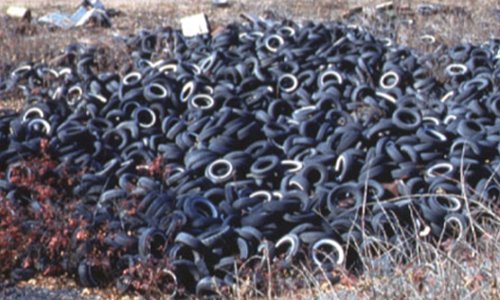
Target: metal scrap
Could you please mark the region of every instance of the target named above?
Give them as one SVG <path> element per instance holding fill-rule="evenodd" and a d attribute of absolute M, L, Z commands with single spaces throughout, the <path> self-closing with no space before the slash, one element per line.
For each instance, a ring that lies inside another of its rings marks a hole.
<path fill-rule="evenodd" d="M 84 0 L 80 6 L 76 10 L 71 16 L 67 14 L 59 12 L 53 12 L 46 15 L 37 20 L 41 23 L 45 23 L 59 27 L 65 29 L 82 26 L 88 23 L 89 21 L 94 20 L 101 26 L 109 27 L 111 24 L 110 18 L 107 13 L 104 4 L 99 0 Z"/>
<path fill-rule="evenodd" d="M 229 1 L 227 0 L 212 0 L 212 4 L 217 7 L 225 7 L 229 6 Z"/>

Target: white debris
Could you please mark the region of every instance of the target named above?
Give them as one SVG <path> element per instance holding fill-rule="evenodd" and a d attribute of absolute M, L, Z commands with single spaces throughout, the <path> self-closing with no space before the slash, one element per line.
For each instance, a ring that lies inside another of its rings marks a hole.
<path fill-rule="evenodd" d="M 28 9 L 24 7 L 15 6 L 12 6 L 8 7 L 6 12 L 8 16 L 15 18 L 24 19 L 30 19 L 31 17 L 31 11 Z"/>
<path fill-rule="evenodd" d="M 209 34 L 209 25 L 205 14 L 201 13 L 201 14 L 192 15 L 181 19 L 182 33 L 187 37 L 191 37 L 202 34 Z"/>

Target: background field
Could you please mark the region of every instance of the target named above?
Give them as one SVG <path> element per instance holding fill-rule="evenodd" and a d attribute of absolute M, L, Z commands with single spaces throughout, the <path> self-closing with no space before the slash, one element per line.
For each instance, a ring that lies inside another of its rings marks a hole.
<path fill-rule="evenodd" d="M 18 64 L 25 61 L 50 62 L 68 44 L 78 42 L 100 45 L 107 52 L 105 56 L 110 67 L 116 67 L 125 62 L 119 60 L 120 54 L 124 49 L 113 37 L 133 33 L 140 29 L 169 26 L 180 28 L 180 18 L 188 15 L 202 12 L 207 15 L 213 31 L 219 26 L 242 20 L 240 14 L 244 12 L 266 17 L 287 18 L 297 21 L 311 20 L 320 21 L 343 21 L 362 26 L 382 38 L 389 37 L 396 42 L 416 48 L 422 51 L 433 51 L 439 44 L 450 45 L 466 42 L 481 43 L 491 38 L 500 37 L 500 2 L 492 0 L 480 1 L 475 0 L 459 1 L 446 0 L 433 2 L 440 11 L 429 15 L 418 14 L 419 5 L 426 2 L 407 0 L 392 0 L 395 9 L 381 13 L 376 11 L 376 6 L 384 1 L 364 0 L 332 1 L 324 0 L 283 0 L 279 1 L 269 0 L 256 1 L 248 0 L 230 0 L 231 6 L 224 8 L 213 7 L 210 0 L 144 0 L 140 1 L 118 0 L 103 1 L 107 8 L 117 9 L 120 13 L 119 17 L 113 19 L 113 27 L 109 29 L 94 27 L 88 27 L 69 30 L 54 30 L 46 27 L 7 18 L 4 13 L 9 6 L 14 5 L 31 8 L 34 20 L 47 13 L 57 11 L 73 13 L 81 1 L 49 0 L 2 0 L 0 5 L 0 76 Z M 14 95 L 0 104 L 19 107 L 19 98 Z M 430 45 L 420 38 L 425 35 L 433 35 L 437 43 Z M 363 7 L 363 12 L 349 16 L 348 12 L 357 7 Z"/>
<path fill-rule="evenodd" d="M 207 14 L 213 28 L 235 21 L 241 21 L 240 14 L 245 11 L 257 15 L 280 18 L 289 18 L 297 21 L 310 20 L 321 21 L 342 20 L 361 25 L 383 37 L 392 37 L 395 41 L 418 48 L 429 50 L 426 44 L 419 39 L 423 35 L 430 34 L 436 37 L 438 43 L 453 44 L 461 42 L 480 42 L 500 36 L 500 2 L 492 0 L 480 1 L 476 0 L 460 1 L 435 1 L 440 9 L 439 13 L 424 16 L 417 12 L 419 4 L 426 3 L 409 0 L 393 0 L 395 10 L 384 13 L 375 13 L 375 6 L 384 1 L 362 0 L 334 1 L 320 0 L 308 0 L 296 1 L 290 0 L 274 1 L 230 0 L 231 5 L 226 8 L 217 8 L 212 5 L 210 0 L 147 0 L 139 1 L 117 0 L 104 1 L 107 8 L 113 8 L 122 12 L 121 16 L 113 20 L 113 28 L 104 30 L 97 28 L 74 29 L 69 31 L 52 31 L 45 27 L 35 26 L 13 21 L 2 17 L 0 23 L 0 65 L 6 65 L 25 60 L 39 60 L 55 54 L 65 45 L 74 41 L 96 43 L 108 41 L 109 36 L 133 32 L 139 29 L 166 26 L 180 27 L 179 19 L 186 15 L 203 12 Z M 31 8 L 34 19 L 48 12 L 59 11 L 70 13 L 74 11 L 80 1 L 50 0 L 2 0 L 0 4 L 0 11 L 4 12 L 9 5 L 18 5 Z M 363 7 L 364 11 L 347 19 L 346 12 L 356 7 Z"/>
<path fill-rule="evenodd" d="M 282 19 L 326 21 L 337 20 L 360 25 L 380 37 L 389 37 L 399 43 L 413 47 L 423 52 L 432 51 L 440 45 L 451 46 L 460 43 L 480 43 L 492 38 L 500 38 L 500 1 L 487 0 L 483 1 L 441 1 L 442 8 L 438 13 L 424 16 L 416 11 L 421 2 L 406 0 L 393 1 L 395 9 L 384 13 L 377 13 L 374 6 L 382 2 L 367 0 L 330 1 L 325 0 L 281 1 L 230 0 L 232 6 L 225 8 L 214 8 L 209 0 L 146 0 L 142 1 L 116 0 L 102 1 L 107 7 L 119 10 L 122 14 L 112 19 L 113 27 L 108 29 L 89 27 L 64 31 L 10 19 L 3 14 L 9 5 L 19 5 L 31 8 L 34 19 L 46 13 L 58 10 L 69 13 L 74 11 L 80 1 L 54 0 L 0 0 L 0 79 L 17 64 L 26 61 L 51 63 L 66 45 L 76 42 L 95 44 L 103 49 L 107 68 L 117 70 L 125 62 L 119 59 L 125 48 L 114 37 L 133 33 L 140 29 L 167 26 L 180 27 L 180 17 L 201 12 L 206 13 L 213 29 L 241 19 L 239 15 L 243 12 Z M 471 298 L 500 299 L 500 229 L 498 212 L 489 223 L 480 225 L 485 229 L 480 241 L 471 240 L 445 244 L 435 247 L 422 241 L 420 257 L 413 258 L 409 264 L 388 269 L 394 257 L 390 254 L 377 259 L 367 257 L 365 262 L 367 270 L 363 276 L 357 278 L 339 270 L 340 283 L 333 286 L 312 281 L 314 288 L 296 289 L 283 278 L 276 278 L 275 288 L 270 289 L 261 294 L 252 292 L 252 287 L 243 285 L 236 296 L 256 295 L 263 298 L 278 297 L 293 299 L 315 297 L 326 299 L 356 297 L 366 298 L 415 299 L 466 299 Z M 120 298 L 111 287 L 105 291 L 77 288 L 71 278 L 63 280 L 55 279 L 37 278 L 21 284 L 26 289 L 50 289 L 70 291 L 70 295 L 56 292 L 53 297 L 114 298 Z M 13 94 L 0 99 L 0 106 L 19 108 L 23 105 L 19 95 Z M 433 35 L 437 42 L 431 46 L 420 38 L 428 34 Z M 345 13 L 358 6 L 364 7 L 363 12 L 349 17 Z M 297 277 L 301 281 L 311 281 L 310 277 L 299 268 Z M 387 249 L 393 254 L 398 249 Z M 0 299 L 2 294 L 0 282 Z"/>

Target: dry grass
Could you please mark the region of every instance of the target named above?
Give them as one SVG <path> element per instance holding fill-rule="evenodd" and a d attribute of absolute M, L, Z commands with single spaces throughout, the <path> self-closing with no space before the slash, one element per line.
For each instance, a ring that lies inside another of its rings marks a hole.
<path fill-rule="evenodd" d="M 106 7 L 120 10 L 123 15 L 113 19 L 113 28 L 107 29 L 89 27 L 67 30 L 54 30 L 47 27 L 10 19 L 0 14 L 0 80 L 15 66 L 25 61 L 47 63 L 67 45 L 75 42 L 96 44 L 108 49 L 115 57 L 121 53 L 114 49 L 122 49 L 113 42 L 115 35 L 130 34 L 142 28 L 152 28 L 168 26 L 180 28 L 180 18 L 191 14 L 205 12 L 214 28 L 242 19 L 238 16 L 243 12 L 282 19 L 287 18 L 298 21 L 311 20 L 319 21 L 342 20 L 360 25 L 381 37 L 389 37 L 399 43 L 425 51 L 434 51 L 441 44 L 452 45 L 462 42 L 481 42 L 491 38 L 500 36 L 500 2 L 489 0 L 484 1 L 468 0 L 455 1 L 449 0 L 433 2 L 445 5 L 440 13 L 428 16 L 423 16 L 415 12 L 419 3 L 411 0 L 394 0 L 395 10 L 382 13 L 375 12 L 375 5 L 381 2 L 370 0 L 351 0 L 347 1 L 307 0 L 298 1 L 290 0 L 275 1 L 231 0 L 231 6 L 226 8 L 217 8 L 211 5 L 211 0 L 180 1 L 176 0 L 143 0 L 139 1 L 119 0 L 105 0 Z M 81 1 L 51 0 L 3 0 L 0 4 L 0 11 L 4 12 L 9 5 L 25 6 L 31 9 L 34 20 L 48 12 L 57 11 L 72 13 Z M 19 95 L 4 95 L 0 102 L 0 107 L 6 106 L 19 108 L 21 104 Z M 347 18 L 344 13 L 358 6 L 364 7 L 363 12 Z M 435 36 L 437 43 L 431 44 L 422 41 L 421 37 L 429 34 Z M 115 69 L 119 67 L 119 60 L 115 60 Z"/>
<path fill-rule="evenodd" d="M 476 243 L 463 239 L 455 241 L 446 240 L 437 245 L 422 239 L 415 240 L 419 255 L 407 256 L 396 247 L 384 248 L 383 244 L 378 244 L 385 254 L 379 255 L 365 253 L 362 257 L 364 273 L 357 277 L 342 268 L 336 270 L 333 274 L 337 280 L 333 283 L 326 278 L 326 272 L 313 272 L 303 264 L 297 265 L 285 271 L 274 265 L 265 263 L 259 273 L 247 273 L 243 268 L 239 270 L 238 284 L 220 293 L 222 299 L 428 299 L 500 299 L 500 224 L 498 219 L 483 226 L 488 229 Z M 114 287 L 103 289 L 89 288 L 79 289 L 81 297 L 91 297 L 95 299 L 144 299 L 137 295 L 120 295 Z M 78 289 L 71 279 L 55 279 L 38 277 L 20 285 L 22 286 L 42 286 L 54 290 L 67 288 Z M 401 264 L 402 255 L 406 261 Z M 155 291 L 151 291 L 152 295 L 158 295 Z M 261 281 L 255 282 L 256 276 Z"/>
<path fill-rule="evenodd" d="M 169 0 L 147 0 L 141 1 L 109 0 L 104 2 L 108 8 L 117 8 L 125 14 L 112 20 L 114 24 L 111 29 L 92 28 L 74 29 L 67 31 L 50 29 L 46 27 L 16 21 L 0 16 L 0 80 L 14 66 L 24 61 L 35 61 L 49 63 L 68 43 L 81 42 L 98 44 L 115 56 L 119 55 L 121 48 L 116 46 L 113 35 L 131 33 L 143 27 L 150 28 L 162 26 L 180 27 L 179 18 L 194 13 L 205 12 L 214 27 L 239 20 L 239 14 L 243 12 L 279 18 L 288 18 L 296 20 L 340 20 L 346 11 L 359 5 L 369 7 L 361 14 L 350 17 L 348 21 L 362 26 L 382 37 L 391 37 L 397 42 L 425 51 L 434 51 L 440 44 L 449 45 L 467 42 L 479 43 L 491 38 L 500 37 L 500 2 L 491 0 L 441 1 L 452 8 L 430 16 L 423 16 L 414 12 L 418 3 L 410 0 L 395 0 L 396 11 L 381 14 L 374 11 L 374 0 L 357 0 L 341 1 L 311 0 L 297 1 L 289 0 L 275 1 L 233 0 L 230 8 L 214 8 L 208 0 L 183 1 Z M 492 216 L 487 223 L 478 223 L 477 230 L 485 229 L 480 239 L 462 240 L 454 242 L 447 240 L 436 245 L 423 239 L 416 239 L 416 249 L 419 255 L 405 256 L 405 264 L 397 263 L 401 255 L 397 248 L 392 248 L 379 257 L 368 254 L 362 255 L 365 271 L 360 277 L 354 277 L 346 271 L 338 271 L 340 283 L 333 285 L 300 265 L 295 268 L 293 278 L 286 276 L 271 267 L 267 272 L 277 276 L 270 276 L 265 289 L 257 291 L 251 281 L 242 276 L 241 281 L 232 291 L 232 298 L 274 298 L 291 299 L 306 298 L 327 299 L 366 298 L 415 299 L 500 299 L 500 226 L 498 212 L 483 210 Z M 81 1 L 51 0 L 3 0 L 0 4 L 1 12 L 10 5 L 23 5 L 32 9 L 35 17 L 54 10 L 71 12 Z M 0 106 L 20 107 L 19 94 L 0 99 Z M 438 42 L 430 45 L 421 40 L 421 35 L 432 34 Z M 112 290 L 102 298 L 121 298 Z M 42 285 L 44 280 L 35 280 L 27 284 Z M 84 289 L 84 295 L 95 291 Z"/>
<path fill-rule="evenodd" d="M 53 30 L 46 27 L 13 20 L 0 14 L 0 77 L 16 65 L 24 61 L 48 62 L 52 58 L 66 45 L 77 42 L 100 44 L 110 47 L 113 36 L 132 33 L 139 29 L 169 26 L 180 27 L 180 18 L 191 14 L 203 12 L 207 14 L 213 28 L 240 20 L 240 14 L 244 12 L 282 19 L 289 18 L 297 21 L 312 20 L 318 21 L 343 20 L 360 25 L 381 37 L 390 37 L 397 42 L 426 51 L 432 51 L 440 44 L 452 45 L 462 42 L 481 42 L 491 38 L 500 36 L 500 2 L 491 1 L 440 1 L 448 4 L 440 13 L 428 16 L 423 16 L 417 13 L 417 3 L 410 0 L 394 0 L 395 10 L 382 13 L 375 12 L 375 0 L 330 1 L 322 0 L 311 0 L 295 1 L 291 0 L 273 1 L 232 0 L 229 8 L 217 8 L 211 5 L 211 0 L 180 1 L 174 0 L 147 0 L 139 1 L 117 0 L 104 1 L 107 7 L 120 10 L 123 15 L 113 19 L 113 27 L 109 29 L 87 27 L 82 29 L 60 30 Z M 5 0 L 0 3 L 0 11 L 5 11 L 9 5 L 20 5 L 30 8 L 34 19 L 53 11 L 73 12 L 80 1 L 50 0 Z M 364 7 L 363 12 L 345 19 L 345 12 L 357 6 Z M 434 35 L 437 42 L 431 45 L 421 40 L 422 35 Z"/>
<path fill-rule="evenodd" d="M 40 60 L 54 54 L 63 45 L 71 42 L 104 39 L 116 33 L 129 33 L 141 28 L 168 26 L 180 27 L 179 19 L 187 15 L 205 12 L 214 26 L 240 20 L 239 15 L 243 12 L 279 18 L 288 18 L 299 21 L 308 20 L 324 21 L 341 19 L 345 12 L 357 6 L 365 7 L 364 12 L 351 17 L 348 21 L 359 24 L 383 36 L 396 35 L 397 41 L 418 48 L 426 48 L 420 39 L 421 35 L 430 34 L 435 35 L 437 41 L 452 45 L 461 42 L 480 42 L 500 35 L 500 2 L 467 0 L 455 1 L 448 0 L 436 2 L 447 5 L 440 13 L 424 17 L 416 12 L 418 2 L 410 0 L 394 0 L 396 11 L 379 14 L 375 12 L 374 7 L 378 2 L 371 0 L 330 1 L 322 0 L 311 0 L 295 1 L 291 0 L 273 1 L 232 0 L 229 8 L 217 8 L 211 5 L 211 0 L 180 1 L 176 0 L 147 0 L 139 1 L 117 0 L 104 1 L 108 8 L 120 9 L 125 15 L 114 19 L 114 27 L 110 30 L 92 29 L 75 29 L 68 31 L 58 30 L 54 32 L 39 26 L 24 26 L 5 19 L 0 24 L 0 46 L 4 49 L 0 57 L 0 65 L 26 60 Z M 0 5 L 0 10 L 4 11 L 10 5 L 23 5 L 32 9 L 35 19 L 45 13 L 58 10 L 70 13 L 74 10 L 80 1 L 51 0 L 4 0 Z"/>
<path fill-rule="evenodd" d="M 258 291 L 254 288 L 256 284 L 243 276 L 239 285 L 235 287 L 231 298 L 246 299 L 250 298 L 283 299 L 488 299 L 500 299 L 500 226 L 499 207 L 484 207 L 481 200 L 472 195 L 470 199 L 463 197 L 471 226 L 465 229 L 459 238 L 441 238 L 437 240 L 430 240 L 425 236 L 416 235 L 404 237 L 399 245 L 388 245 L 374 240 L 372 251 L 367 251 L 356 245 L 352 246 L 360 255 L 363 272 L 359 277 L 342 268 L 333 271 L 338 281 L 334 284 L 327 279 L 326 273 L 318 272 L 314 274 L 303 263 L 284 272 L 271 265 L 266 265 L 270 273 L 265 273 L 263 277 L 269 276 L 268 282 L 264 283 L 265 289 Z M 375 239 L 370 236 L 365 236 L 364 240 Z M 391 223 L 392 227 L 399 227 L 399 224 Z"/>

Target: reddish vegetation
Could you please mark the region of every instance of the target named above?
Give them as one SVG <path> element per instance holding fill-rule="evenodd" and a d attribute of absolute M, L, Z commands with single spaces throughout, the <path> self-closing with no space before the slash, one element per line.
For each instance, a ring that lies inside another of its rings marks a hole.
<path fill-rule="evenodd" d="M 145 170 L 146 175 L 150 176 L 148 177 L 153 177 L 158 179 L 163 177 L 168 176 L 168 172 L 164 167 L 164 161 L 163 156 L 159 155 L 148 165 L 143 166 L 140 168 L 138 168 L 138 171 Z"/>
<path fill-rule="evenodd" d="M 175 292 L 172 279 L 164 267 L 171 269 L 167 261 L 151 257 L 122 268 L 118 274 L 109 274 L 121 255 L 120 250 L 113 249 L 104 243 L 108 225 L 90 226 L 91 221 L 82 214 L 80 200 L 72 196 L 72 188 L 77 184 L 81 174 L 77 171 L 62 169 L 54 171 L 58 163 L 47 154 L 48 140 L 41 140 L 41 154 L 24 161 L 11 170 L 11 180 L 29 201 L 8 200 L 6 193 L 0 192 L 0 279 L 9 278 L 13 268 L 33 269 L 44 275 L 59 275 L 66 272 L 74 274 L 80 258 L 73 252 L 81 252 L 85 244 L 90 246 L 84 256 L 91 266 L 105 276 L 103 283 L 110 283 L 112 278 L 122 276 L 125 280 L 124 285 L 144 295 L 156 298 L 159 291 L 164 296 Z M 478 265 L 465 271 L 453 259 L 462 258 L 463 254 L 451 256 L 448 250 L 423 266 L 408 266 L 404 271 L 387 277 L 373 278 L 358 281 L 348 276 L 336 276 L 340 281 L 340 286 L 357 289 L 359 293 L 371 298 L 407 298 L 414 294 L 427 299 L 430 294 L 437 298 L 452 289 L 473 291 L 468 296 L 477 296 L 477 291 L 490 291 L 492 300 L 498 296 L 498 268 L 494 267 L 498 261 L 498 231 L 488 242 L 486 233 L 481 240 L 492 245 L 473 261 Z M 403 18 L 372 16 L 363 17 L 359 22 L 383 33 L 386 24 L 395 25 L 398 41 L 415 47 L 433 51 L 434 45 L 425 45 L 420 38 L 422 34 L 434 34 L 440 43 L 453 44 L 461 40 L 483 41 L 498 33 L 498 22 L 493 19 L 493 12 L 499 8 L 498 3 L 487 1 L 480 6 L 468 2 L 472 17 L 466 19 L 459 15 L 442 14 L 417 17 L 411 27 L 403 24 Z M 338 10 L 323 7 L 332 3 L 326 1 L 308 5 L 299 1 L 254 2 L 243 1 L 227 10 L 208 10 L 209 1 L 197 5 L 155 0 L 153 8 L 148 7 L 149 12 L 130 13 L 127 6 L 127 17 L 115 19 L 118 29 L 124 28 L 128 31 L 143 27 L 163 25 L 176 25 L 174 16 L 180 17 L 200 10 L 211 12 L 210 19 L 227 23 L 229 19 L 237 18 L 240 11 L 253 11 L 260 15 L 264 9 L 275 11 L 279 17 L 297 17 L 317 19 L 338 19 Z M 15 23 L 7 19 L 0 19 L 0 45 L 5 51 L 0 52 L 0 75 L 4 75 L 15 65 L 24 60 L 40 61 L 43 57 L 47 62 L 63 47 L 78 37 L 104 44 L 112 55 L 102 55 L 108 57 L 119 57 L 123 47 L 111 42 L 110 33 L 98 29 L 74 31 L 50 31 L 45 28 Z M 256 294 L 262 297 L 266 295 L 253 292 L 257 287 L 269 294 L 292 294 L 291 298 L 303 297 L 293 292 L 309 285 L 299 276 L 292 280 L 286 273 L 282 276 L 267 269 L 266 264 L 260 269 L 246 268 L 240 271 L 239 289 L 243 295 Z M 162 168 L 163 161 L 158 157 L 150 165 L 136 171 L 158 178 L 168 176 L 171 170 Z M 123 199 L 120 208 L 130 216 L 137 215 L 137 199 Z M 11 96 L 16 102 L 7 102 L 10 107 L 21 105 L 18 94 Z M 125 65 L 120 61 L 110 59 L 108 68 Z M 485 278 L 481 272 L 488 269 L 493 275 Z M 471 270 L 481 270 L 469 278 L 465 276 Z M 430 272 L 427 265 L 436 267 L 440 272 Z M 456 244 L 446 244 L 456 252 Z M 434 254 L 435 249 L 429 247 L 428 251 Z M 4 179 L 6 174 L 0 172 L 0 178 Z M 397 2 L 403 5 L 408 1 Z M 493 265 L 492 270 L 485 266 Z"/>
<path fill-rule="evenodd" d="M 143 262 L 134 264 L 123 271 L 123 276 L 120 281 L 119 288 L 133 287 L 131 288 L 142 295 L 148 295 L 155 298 L 163 295 L 163 296 L 176 293 L 177 291 L 177 283 L 175 282 L 171 272 L 172 267 L 169 264 L 165 259 L 156 259 L 151 257 L 151 258 Z"/>
<path fill-rule="evenodd" d="M 135 261 L 128 261 L 122 257 L 124 250 L 111 247 L 105 241 L 106 237 L 113 236 L 113 230 L 109 229 L 107 221 L 99 224 L 85 216 L 85 211 L 90 211 L 83 206 L 81 200 L 72 196 L 72 191 L 83 171 L 73 172 L 58 166 L 58 162 L 47 153 L 47 140 L 41 140 L 41 155 L 21 162 L 10 169 L 10 180 L 25 197 L 21 196 L 10 200 L 5 193 L 0 193 L 0 279 L 10 279 L 12 270 L 18 269 L 29 270 L 31 275 L 37 273 L 46 276 L 57 276 L 65 274 L 77 274 L 78 265 L 83 259 L 92 267 L 93 275 L 99 278 L 100 286 L 111 286 L 118 277 L 118 290 L 156 297 L 171 294 L 185 295 L 185 290 L 178 286 L 172 272 L 173 268 L 166 258 L 159 259 L 151 256 Z M 276 287 L 283 287 L 283 291 L 297 289 L 306 285 L 288 274 L 274 276 L 266 264 L 259 263 L 256 265 L 250 264 L 240 269 L 242 289 L 249 288 L 248 294 L 256 287 L 266 290 Z M 158 178 L 169 175 L 162 162 L 162 158 L 158 157 L 149 165 L 137 170 Z M 137 215 L 137 199 L 131 198 L 120 201 L 120 209 L 130 216 Z M 220 289 L 220 294 L 231 295 L 231 290 L 227 285 Z M 251 282 L 252 287 L 246 286 L 244 282 Z M 0 178 L 6 178 L 5 174 L 0 174 Z"/>
<path fill-rule="evenodd" d="M 10 181 L 17 186 L 17 191 L 24 194 L 14 199 L 8 199 L 5 194 L 0 194 L 0 273 L 4 275 L 16 266 L 21 266 L 26 269 L 32 268 L 46 275 L 53 275 L 60 274 L 63 270 L 62 264 L 66 255 L 71 249 L 71 237 L 76 228 L 82 224 L 82 220 L 75 217 L 75 209 L 76 201 L 69 196 L 69 192 L 74 184 L 73 175 L 65 172 L 54 172 L 57 162 L 49 157 L 46 152 L 48 140 L 41 140 L 41 155 L 22 162 L 11 168 Z M 18 256 L 25 253 L 27 256 Z M 44 262 L 47 258 L 49 262 Z"/>
<path fill-rule="evenodd" d="M 70 251 L 70 246 L 71 235 L 77 227 L 80 221 L 73 218 L 74 208 L 75 203 L 67 198 L 66 193 L 61 193 L 60 187 L 64 186 L 68 190 L 68 180 L 59 176 L 52 170 L 56 167 L 56 162 L 46 157 L 40 157 L 25 161 L 15 167 L 11 172 L 11 182 L 18 186 L 18 192 L 26 194 L 26 198 L 18 197 L 22 200 L 7 199 L 5 195 L 0 195 L 0 272 L 4 275 L 17 265 L 27 269 L 34 268 L 46 275 L 53 275 L 61 273 L 62 269 L 61 264 L 65 253 Z M 50 262 L 37 267 L 36 262 L 41 262 L 46 257 Z M 18 255 L 28 254 L 24 257 Z"/>
<path fill-rule="evenodd" d="M 151 293 L 158 291 L 168 292 L 173 290 L 172 282 L 165 285 L 157 284 L 172 278 L 165 270 L 167 263 L 153 258 L 148 258 L 131 266 L 125 266 L 117 272 L 115 267 L 122 253 L 121 249 L 115 249 L 103 242 L 109 233 L 107 221 L 96 225 L 95 221 L 85 216 L 86 209 L 79 200 L 72 196 L 72 189 L 77 183 L 82 171 L 76 172 L 63 168 L 56 171 L 59 163 L 47 154 L 47 140 L 41 140 L 41 154 L 21 162 L 10 168 L 10 181 L 17 187 L 16 191 L 21 194 L 15 197 L 8 197 L 4 192 L 0 192 L 0 279 L 10 279 L 12 270 L 25 270 L 30 274 L 39 273 L 45 276 L 53 276 L 65 274 L 76 274 L 79 261 L 85 259 L 99 277 L 99 284 L 108 285 L 113 279 L 124 275 L 131 280 L 127 287 L 142 293 Z M 147 169 L 149 174 L 161 176 L 161 159 L 157 158 Z M 123 206 L 129 215 L 135 215 L 136 202 L 132 199 L 123 201 Z M 1 173 L 0 178 L 5 178 L 7 174 Z"/>

